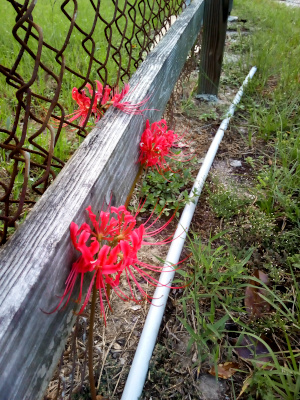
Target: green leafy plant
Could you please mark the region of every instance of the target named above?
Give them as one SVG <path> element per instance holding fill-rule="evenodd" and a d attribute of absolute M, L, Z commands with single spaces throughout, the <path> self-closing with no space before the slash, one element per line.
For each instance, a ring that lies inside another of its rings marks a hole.
<path fill-rule="evenodd" d="M 300 329 L 300 291 L 296 275 L 293 271 L 299 260 L 296 256 L 289 259 L 291 269 L 289 289 L 285 297 L 272 286 L 268 285 L 262 281 L 264 274 L 255 276 L 249 276 L 247 264 L 250 260 L 252 255 L 252 249 L 236 258 L 231 247 L 220 243 L 225 233 L 212 237 L 205 246 L 196 234 L 190 240 L 189 248 L 192 252 L 188 270 L 179 272 L 184 283 L 191 283 L 187 287 L 181 300 L 182 308 L 184 317 L 178 317 L 190 336 L 187 349 L 196 348 L 198 355 L 198 365 L 206 361 L 217 366 L 221 355 L 226 359 L 231 358 L 234 351 L 243 359 L 247 359 L 252 371 L 245 381 L 241 394 L 245 393 L 248 399 L 266 398 L 297 399 L 300 392 L 300 376 L 299 363 L 300 359 L 298 333 Z M 228 333 L 235 333 L 239 338 L 232 341 L 226 339 Z M 228 329 L 227 323 L 231 322 L 235 327 L 233 331 Z M 251 302 L 254 308 L 250 311 Z M 270 344 L 270 338 L 275 338 Z M 255 293 L 254 297 L 248 296 Z M 256 319 L 253 313 L 257 313 Z"/>
<path fill-rule="evenodd" d="M 151 170 L 147 172 L 141 184 L 140 192 L 140 196 L 145 199 L 141 213 L 146 212 L 152 212 L 153 208 L 156 214 L 160 214 L 161 212 L 167 216 L 176 210 L 176 215 L 179 215 L 178 211 L 185 206 L 189 200 L 189 195 L 188 188 L 190 185 L 192 180 L 193 162 L 192 160 L 187 167 L 185 163 L 179 162 L 172 162 L 172 170 L 166 171 L 162 173 L 155 170 Z"/>
<path fill-rule="evenodd" d="M 257 202 L 261 209 L 267 213 L 288 218 L 293 223 L 298 223 L 300 216 L 300 201 L 299 197 L 300 179 L 300 155 L 299 150 L 300 142 L 299 135 L 295 133 L 284 133 L 278 134 L 278 138 L 276 142 L 273 146 L 275 154 L 275 161 L 270 165 L 262 165 L 259 173 L 257 177 L 258 182 L 257 186 L 259 197 Z"/>
<path fill-rule="evenodd" d="M 251 203 L 251 198 L 242 193 L 242 191 L 230 186 L 226 188 L 226 187 L 217 181 L 215 181 L 212 190 L 207 184 L 206 188 L 208 192 L 209 196 L 209 203 L 216 216 L 227 220 L 239 214 L 244 211 L 247 206 Z"/>
<path fill-rule="evenodd" d="M 200 120 L 207 121 L 213 119 L 211 120 L 215 120 L 219 117 L 218 116 L 215 110 L 211 110 L 210 112 L 207 112 L 200 115 L 199 118 Z"/>
<path fill-rule="evenodd" d="M 245 266 L 252 254 L 252 250 L 249 250 L 243 257 L 237 258 L 228 246 L 218 245 L 219 238 L 224 235 L 224 231 L 210 239 L 206 246 L 204 245 L 200 238 L 195 235 L 190 240 L 189 249 L 192 253 L 189 263 L 189 267 L 188 272 L 182 271 L 178 271 L 184 281 L 188 285 L 181 300 L 184 316 L 184 318 L 178 317 L 190 336 L 190 340 L 188 346 L 189 350 L 195 343 L 198 353 L 198 357 L 201 362 L 208 358 L 213 361 L 219 358 L 219 348 L 218 343 L 224 335 L 225 329 L 225 324 L 228 319 L 227 314 L 220 317 L 218 310 L 224 306 L 230 306 L 231 309 L 238 308 L 243 298 L 243 292 L 240 288 L 241 284 L 237 284 L 238 277 L 245 272 Z M 187 310 L 191 303 L 195 309 L 195 319 L 194 324 L 190 319 Z"/>
<path fill-rule="evenodd" d="M 257 357 L 253 357 L 252 361 L 254 369 L 249 378 L 245 389 L 253 399 L 266 394 L 274 396 L 272 397 L 259 397 L 262 398 L 273 398 L 277 396 L 282 399 L 298 399 L 300 392 L 300 371 L 299 366 L 300 354 L 298 349 L 299 341 L 298 335 L 300 328 L 300 291 L 295 274 L 292 267 L 294 260 L 292 258 L 290 286 L 291 290 L 283 298 L 282 293 L 278 292 L 254 276 L 242 276 L 239 278 L 252 282 L 252 284 L 246 284 L 246 290 L 250 288 L 258 289 L 255 285 L 259 284 L 262 288 L 257 298 L 252 300 L 255 307 L 263 307 L 267 304 L 270 310 L 256 323 L 248 324 L 243 324 L 237 319 L 234 320 L 243 330 L 243 335 L 245 332 L 253 338 L 253 350 L 257 350 Z M 276 338 L 270 342 L 270 337 L 264 336 L 267 331 L 273 332 L 272 338 Z M 263 365 L 267 359 L 269 360 L 267 364 Z"/>
<path fill-rule="evenodd" d="M 192 240 L 192 254 L 188 271 L 180 271 L 182 282 L 191 284 L 185 290 L 182 300 L 183 315 L 180 320 L 191 337 L 189 345 L 198 351 L 198 368 L 206 372 L 204 360 L 216 364 L 237 356 L 237 337 L 242 340 L 242 334 L 251 339 L 254 357 L 245 364 L 240 358 L 243 384 L 242 388 L 237 390 L 236 379 L 232 380 L 233 392 L 232 398 L 247 399 L 298 399 L 300 394 L 299 343 L 300 317 L 299 260 L 300 219 L 299 190 L 300 185 L 299 148 L 300 105 L 299 66 L 300 48 L 295 44 L 300 32 L 300 10 L 278 5 L 272 1 L 254 1 L 235 0 L 236 15 L 247 20 L 247 26 L 253 34 L 244 37 L 242 29 L 229 44 L 229 48 L 238 50 L 239 61 L 225 65 L 223 84 L 240 84 L 252 65 L 258 65 L 258 72 L 245 92 L 236 115 L 236 130 L 245 147 L 241 149 L 250 167 L 245 178 L 239 174 L 235 174 L 236 187 L 227 181 L 225 186 L 214 183 L 208 189 L 208 200 L 211 210 L 220 220 L 221 229 L 226 229 L 222 237 L 205 245 L 196 234 Z M 267 312 L 254 316 L 247 311 L 246 291 L 255 292 L 255 300 L 266 306 Z M 253 275 L 256 267 L 269 276 L 269 285 L 262 284 L 263 290 L 259 291 Z M 254 247 L 252 255 L 239 275 L 230 259 L 241 260 L 247 257 L 246 249 Z M 230 329 L 220 322 L 227 317 L 232 325 Z M 218 322 L 217 334 L 211 335 L 212 325 Z M 265 350 L 263 356 L 258 349 L 259 345 Z M 268 362 L 262 363 L 261 357 L 268 357 Z M 232 334 L 235 341 L 225 341 Z M 241 180 L 248 186 L 242 187 Z M 247 347 L 242 343 L 238 343 L 242 347 Z"/>

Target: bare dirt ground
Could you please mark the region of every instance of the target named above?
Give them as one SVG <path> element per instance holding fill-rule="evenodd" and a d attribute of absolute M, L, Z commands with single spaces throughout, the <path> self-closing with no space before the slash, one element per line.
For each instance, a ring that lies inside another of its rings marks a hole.
<path fill-rule="evenodd" d="M 180 300 L 183 289 L 171 291 L 156 345 L 150 365 L 147 379 L 141 399 L 148 400 L 178 399 L 183 400 L 201 399 L 214 400 L 230 399 L 230 387 L 227 381 L 218 382 L 214 377 L 200 371 L 194 366 L 197 359 L 197 351 L 186 352 L 189 336 L 177 317 L 183 315 Z M 107 326 L 105 327 L 98 311 L 94 340 L 94 367 L 97 386 L 101 395 L 98 400 L 115 400 L 120 399 L 149 307 L 147 301 L 140 304 L 122 302 L 113 292 L 111 300 L 113 313 L 107 309 Z M 193 68 L 189 67 L 188 79 L 179 82 L 176 93 L 176 105 L 174 109 L 172 124 L 178 134 L 185 133 L 190 146 L 190 151 L 195 155 L 199 168 L 223 117 L 237 91 L 237 83 L 222 81 L 218 103 L 212 105 L 194 99 L 193 92 L 197 85 L 197 59 L 195 60 Z M 66 347 L 59 366 L 49 386 L 45 400 L 64 399 L 89 399 L 87 360 L 88 315 L 80 316 Z M 234 124 L 226 133 L 210 174 L 215 175 L 225 184 L 229 185 L 234 181 L 244 179 L 248 172 L 245 160 L 249 151 L 242 136 L 247 134 L 247 126 Z M 205 190 L 201 197 L 192 222 L 191 231 L 196 232 L 205 241 L 219 226 L 220 222 L 212 213 L 206 200 Z M 169 246 L 155 247 L 142 251 L 140 256 L 146 263 L 159 264 L 156 257 L 165 258 Z M 236 24 L 232 23 L 229 27 L 226 48 L 235 40 Z M 228 52 L 225 57 L 232 62 L 238 62 L 238 56 Z M 172 222 L 163 236 L 167 236 L 175 230 L 176 222 Z M 150 293 L 154 290 L 142 281 L 143 289 Z M 210 365 L 202 365 L 201 370 L 208 371 Z M 187 250 L 184 250 L 182 257 L 187 256 Z M 136 293 L 137 298 L 141 299 L 140 293 Z"/>

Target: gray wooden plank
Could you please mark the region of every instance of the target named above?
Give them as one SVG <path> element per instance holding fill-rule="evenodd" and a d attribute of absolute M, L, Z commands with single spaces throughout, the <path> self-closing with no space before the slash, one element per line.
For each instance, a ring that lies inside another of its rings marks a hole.
<path fill-rule="evenodd" d="M 72 220 L 79 224 L 86 220 L 85 208 L 91 204 L 94 212 L 100 211 L 103 203 L 107 204 L 112 193 L 112 202 L 116 205 L 122 204 L 125 200 L 137 171 L 138 145 L 147 117 L 152 121 L 160 118 L 186 59 L 200 29 L 203 12 L 203 0 L 195 0 L 183 13 L 133 76 L 130 83 L 134 89 L 128 100 L 136 102 L 150 95 L 147 107 L 152 109 L 145 112 L 143 117 L 124 114 L 117 110 L 110 109 L 84 141 L 54 182 L 45 193 L 25 221 L 2 249 L 0 255 L 0 283 L 1 287 L 0 300 L 1 309 L 0 324 L 0 398 L 4 400 L 32 400 L 41 398 L 51 377 L 74 321 L 74 303 L 70 302 L 65 310 L 50 315 L 44 314 L 41 310 L 51 311 L 59 302 L 57 296 L 63 293 L 65 280 L 76 255 L 69 239 L 69 227 Z"/>

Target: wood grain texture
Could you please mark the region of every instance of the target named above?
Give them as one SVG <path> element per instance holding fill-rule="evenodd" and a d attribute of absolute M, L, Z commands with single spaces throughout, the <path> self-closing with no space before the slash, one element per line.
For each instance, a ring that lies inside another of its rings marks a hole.
<path fill-rule="evenodd" d="M 40 310 L 50 311 L 55 308 L 64 290 L 64 283 L 76 256 L 69 237 L 69 227 L 72 220 L 79 225 L 87 220 L 85 209 L 89 204 L 96 213 L 112 199 L 113 205 L 121 205 L 125 200 L 138 169 L 138 145 L 147 117 L 151 122 L 160 118 L 191 48 L 200 29 L 203 11 L 203 0 L 195 0 L 182 14 L 168 32 L 164 38 L 147 58 L 131 79 L 130 84 L 134 89 L 127 99 L 135 103 L 150 96 L 147 106 L 151 110 L 145 111 L 144 117 L 124 114 L 120 111 L 110 109 L 84 141 L 56 179 L 39 201 L 25 221 L 2 249 L 0 255 L 0 283 L 1 287 L 0 298 L 1 311 L 0 320 L 0 398 L 4 400 L 37 400 L 41 399 L 56 366 L 67 337 L 74 323 L 74 303 L 70 302 L 65 310 L 48 315 Z"/>
<path fill-rule="evenodd" d="M 225 42 L 227 25 L 227 21 L 229 13 L 229 0 L 206 0 L 205 2 L 203 26 L 203 33 L 199 79 L 197 94 L 200 95 L 205 94 L 217 96 L 220 78 Z"/>

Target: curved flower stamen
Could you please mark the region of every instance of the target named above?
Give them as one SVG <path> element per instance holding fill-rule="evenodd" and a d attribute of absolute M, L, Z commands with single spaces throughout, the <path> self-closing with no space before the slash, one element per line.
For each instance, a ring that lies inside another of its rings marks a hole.
<path fill-rule="evenodd" d="M 65 117 L 71 117 L 66 121 L 71 122 L 79 119 L 78 126 L 84 126 L 91 114 L 94 116 L 95 123 L 97 123 L 107 110 L 112 106 L 119 109 L 128 114 L 141 115 L 146 109 L 142 109 L 149 99 L 148 97 L 138 103 L 134 104 L 128 101 L 122 102 L 125 96 L 129 93 L 130 89 L 129 84 L 126 84 L 120 93 L 118 88 L 112 90 L 110 86 L 106 85 L 104 89 L 100 81 L 96 80 L 96 90 L 92 87 L 90 83 L 85 84 L 90 97 L 86 96 L 85 90 L 79 91 L 75 86 L 72 90 L 72 98 L 77 104 L 79 108 Z M 93 103 L 91 108 L 91 102 L 93 98 Z"/>

